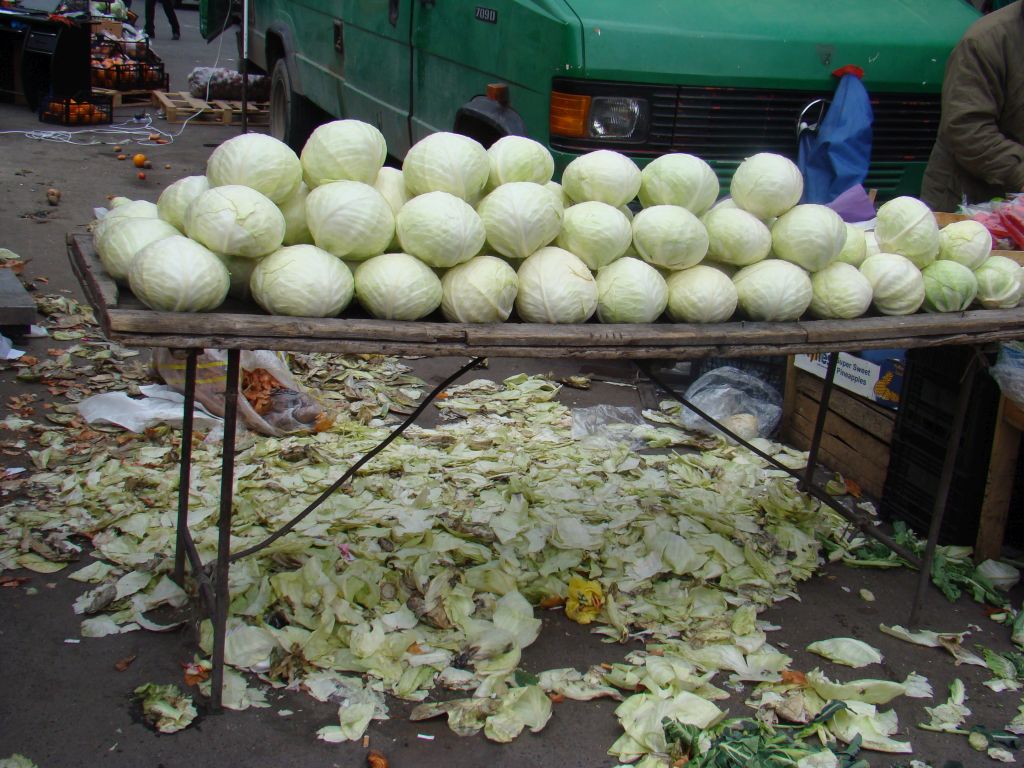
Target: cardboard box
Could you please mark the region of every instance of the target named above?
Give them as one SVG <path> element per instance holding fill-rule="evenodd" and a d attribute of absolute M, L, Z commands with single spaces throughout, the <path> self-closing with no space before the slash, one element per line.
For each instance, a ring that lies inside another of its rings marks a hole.
<path fill-rule="evenodd" d="M 119 40 L 122 38 L 123 28 L 123 22 L 112 19 L 94 19 L 89 22 L 92 34 L 101 34 Z"/>
<path fill-rule="evenodd" d="M 855 354 L 840 351 L 834 381 L 836 386 L 865 398 L 881 406 L 894 409 L 898 408 L 902 383 L 905 358 L 902 350 L 871 350 Z M 794 366 L 824 379 L 831 353 L 808 355 L 803 354 L 794 356 Z"/>

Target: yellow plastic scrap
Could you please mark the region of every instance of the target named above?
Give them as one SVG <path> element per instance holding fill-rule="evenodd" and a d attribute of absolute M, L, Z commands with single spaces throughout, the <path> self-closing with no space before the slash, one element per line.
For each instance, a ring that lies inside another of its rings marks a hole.
<path fill-rule="evenodd" d="M 569 582 L 565 611 L 568 618 L 581 624 L 589 624 L 597 618 L 605 602 L 603 590 L 599 582 L 586 580 L 578 576 L 572 576 Z"/>

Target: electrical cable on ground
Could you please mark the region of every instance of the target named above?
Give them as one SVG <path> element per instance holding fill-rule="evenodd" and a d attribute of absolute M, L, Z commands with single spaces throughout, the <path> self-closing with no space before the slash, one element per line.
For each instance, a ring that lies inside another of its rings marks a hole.
<path fill-rule="evenodd" d="M 382 451 L 408 428 L 429 405 L 453 382 L 470 370 L 482 363 L 484 358 L 478 356 L 446 378 L 431 391 L 408 417 L 377 445 L 349 467 L 343 475 L 324 491 L 302 511 L 275 532 L 257 544 L 232 554 L 229 562 L 233 562 L 262 550 L 292 530 L 300 522 L 317 508 L 355 474 L 358 470 Z M 205 568 L 213 568 L 216 561 L 211 561 Z"/>

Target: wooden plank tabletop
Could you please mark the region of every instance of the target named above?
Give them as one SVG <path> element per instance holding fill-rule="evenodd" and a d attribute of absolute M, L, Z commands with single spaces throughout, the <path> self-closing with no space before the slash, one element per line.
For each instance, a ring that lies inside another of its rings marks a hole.
<path fill-rule="evenodd" d="M 104 271 L 87 235 L 71 235 L 68 239 L 68 252 L 72 267 L 108 339 L 133 347 L 260 349 L 408 355 L 570 358 L 693 359 L 714 356 L 734 357 L 966 344 L 1024 338 L 1024 308 L 934 314 L 922 313 L 899 317 L 876 316 L 847 320 L 814 320 L 774 323 L 738 321 L 705 325 L 662 322 L 641 325 L 596 323 L 552 325 L 515 322 L 481 325 L 428 321 L 406 322 L 377 320 L 364 317 L 302 318 L 267 315 L 254 304 L 229 300 L 219 311 L 208 313 L 174 313 L 149 310 L 128 291 L 120 289 Z"/>
<path fill-rule="evenodd" d="M 11 269 L 0 269 L 0 325 L 7 326 L 29 326 L 37 320 L 37 308 L 35 302 Z"/>

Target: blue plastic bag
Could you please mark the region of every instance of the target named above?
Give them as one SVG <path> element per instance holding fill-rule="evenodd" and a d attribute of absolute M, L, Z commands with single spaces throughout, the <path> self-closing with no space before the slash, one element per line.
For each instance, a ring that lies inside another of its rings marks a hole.
<path fill-rule="evenodd" d="M 863 183 L 867 175 L 871 157 L 873 112 L 868 94 L 857 73 L 849 71 L 842 74 L 831 104 L 818 125 L 801 126 L 799 141 L 798 165 L 804 176 L 805 185 L 803 202 L 827 204 L 852 187 Z"/>

